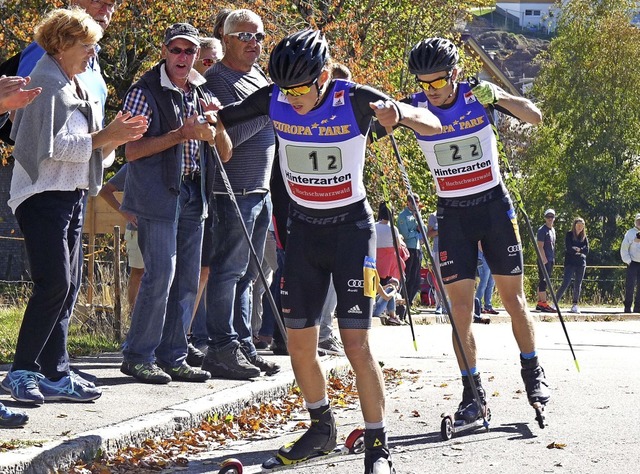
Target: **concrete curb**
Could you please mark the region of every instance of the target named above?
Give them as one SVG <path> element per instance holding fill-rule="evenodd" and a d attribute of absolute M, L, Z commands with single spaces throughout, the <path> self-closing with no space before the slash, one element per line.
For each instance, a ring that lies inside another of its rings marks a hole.
<path fill-rule="evenodd" d="M 212 394 L 169 407 L 161 411 L 148 414 L 105 427 L 77 434 L 71 439 L 46 443 L 40 446 L 19 449 L 3 453 L 0 457 L 0 474 L 46 474 L 71 467 L 78 460 L 92 460 L 100 451 L 111 454 L 130 445 L 140 445 L 142 441 L 155 437 L 168 437 L 176 431 L 181 431 L 197 427 L 204 419 L 217 413 L 222 414 L 237 413 L 252 403 L 263 403 L 286 395 L 294 382 L 292 370 L 285 370 L 274 376 L 216 392 Z M 346 359 L 341 357 L 336 357 L 322 360 L 327 371 L 344 370 L 348 367 Z"/>

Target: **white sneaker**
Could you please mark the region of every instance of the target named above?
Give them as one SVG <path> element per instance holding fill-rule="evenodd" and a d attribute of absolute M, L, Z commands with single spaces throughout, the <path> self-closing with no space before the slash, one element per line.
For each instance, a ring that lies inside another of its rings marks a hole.
<path fill-rule="evenodd" d="M 573 313 L 580 314 L 580 311 L 577 305 L 575 303 L 573 306 L 572 304 L 571 310 L 568 312 Z"/>

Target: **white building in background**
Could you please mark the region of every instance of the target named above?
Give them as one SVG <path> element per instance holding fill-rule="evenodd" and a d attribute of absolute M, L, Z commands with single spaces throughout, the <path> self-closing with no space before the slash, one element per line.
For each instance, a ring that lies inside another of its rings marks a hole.
<path fill-rule="evenodd" d="M 556 23 L 555 19 L 559 11 L 556 0 L 540 0 L 536 1 L 514 0 L 497 0 L 496 5 L 498 11 L 502 10 L 507 15 L 517 21 L 520 27 L 534 29 L 542 29 L 548 31 L 554 31 Z"/>

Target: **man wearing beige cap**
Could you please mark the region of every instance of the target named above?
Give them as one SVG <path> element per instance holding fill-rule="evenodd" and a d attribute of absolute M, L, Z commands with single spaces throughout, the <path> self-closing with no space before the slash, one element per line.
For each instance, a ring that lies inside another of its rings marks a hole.
<path fill-rule="evenodd" d="M 620 250 L 621 257 L 623 261 L 627 265 L 625 285 L 624 310 L 625 313 L 631 313 L 633 303 L 633 313 L 640 313 L 640 212 L 635 217 L 635 226 L 627 231 L 623 239 Z M 635 290 L 635 304 L 634 301 L 634 288 Z"/>
<path fill-rule="evenodd" d="M 544 265 L 547 271 L 547 273 L 551 278 L 555 257 L 555 253 L 556 233 L 553 227 L 556 214 L 553 209 L 547 209 L 544 214 L 545 222 L 537 231 L 537 243 L 542 259 L 539 265 Z M 535 309 L 544 312 L 556 312 L 555 308 L 547 303 L 547 292 L 546 294 L 547 284 L 542 270 L 539 266 L 538 301 Z"/>

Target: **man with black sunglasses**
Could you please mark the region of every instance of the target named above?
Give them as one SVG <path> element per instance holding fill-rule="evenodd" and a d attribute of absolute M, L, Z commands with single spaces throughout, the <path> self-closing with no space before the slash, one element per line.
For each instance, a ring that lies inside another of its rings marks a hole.
<path fill-rule="evenodd" d="M 521 372 L 530 404 L 546 405 L 550 395 L 543 369 L 538 363 L 533 322 L 527 310 L 523 286 L 523 266 L 522 247 L 515 211 L 508 192 L 501 178 L 497 137 L 494 133 L 486 107 L 495 108 L 525 122 L 537 124 L 543 120 L 539 109 L 528 99 L 511 95 L 492 83 L 481 81 L 474 88 L 469 82 L 459 81 L 458 50 L 452 42 L 443 38 L 428 38 L 415 45 L 409 55 L 409 69 L 423 91 L 410 96 L 406 101 L 418 107 L 430 110 L 442 122 L 443 130 L 441 134 L 429 136 L 415 133 L 434 178 L 438 197 L 437 212 L 439 247 L 437 258 L 453 318 L 469 365 L 464 364 L 460 348 L 454 344 L 464 387 L 462 399 L 454 418 L 462 423 L 470 423 L 486 416 L 486 397 L 476 365 L 476 346 L 471 328 L 479 240 L 504 305 L 512 320 L 513 332 L 520 350 Z M 480 400 L 475 400 L 469 375 L 473 377 Z"/>
<path fill-rule="evenodd" d="M 124 100 L 123 110 L 147 117 L 149 127 L 138 146 L 125 146 L 125 155 L 129 164 L 121 210 L 137 216 L 138 242 L 143 257 L 145 270 L 131 318 L 131 326 L 124 345 L 121 371 L 143 383 L 162 384 L 174 381 L 203 381 L 211 377 L 208 372 L 187 364 L 187 333 L 191 320 L 198 286 L 204 220 L 207 215 L 206 184 L 207 162 L 212 159 L 209 146 L 215 143 L 223 160 L 229 160 L 232 146 L 225 133 L 215 133 L 215 112 L 220 104 L 204 85 L 204 78 L 192 68 L 199 54 L 199 31 L 188 23 L 177 23 L 166 29 L 162 50 L 162 60 L 130 87 Z M 204 114 L 209 123 L 198 120 Z"/>
<path fill-rule="evenodd" d="M 232 202 L 219 174 L 213 176 L 213 191 L 210 204 L 215 211 L 210 236 L 205 232 L 204 248 L 210 250 L 209 262 L 210 270 L 206 293 L 208 348 L 202 367 L 216 377 L 234 379 L 249 379 L 259 376 L 262 371 L 268 376 L 279 372 L 281 366 L 258 355 L 253 341 L 252 326 L 252 287 L 258 276 L 258 268 L 250 259 L 250 248 Z M 272 212 L 272 204 L 269 189 L 271 171 L 275 154 L 275 137 L 271 120 L 267 117 L 260 117 L 229 130 L 235 159 L 224 165 L 246 227 L 258 257 L 262 259 Z M 263 23 L 258 15 L 246 8 L 230 12 L 225 21 L 222 40 L 225 46 L 223 59 L 206 72 L 207 86 L 224 106 L 242 100 L 255 91 L 270 83 L 256 63 L 262 51 L 262 42 L 265 38 Z"/>

